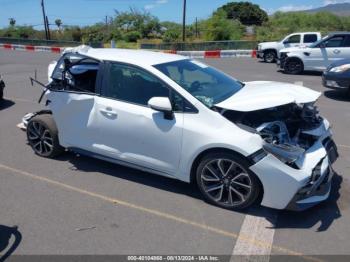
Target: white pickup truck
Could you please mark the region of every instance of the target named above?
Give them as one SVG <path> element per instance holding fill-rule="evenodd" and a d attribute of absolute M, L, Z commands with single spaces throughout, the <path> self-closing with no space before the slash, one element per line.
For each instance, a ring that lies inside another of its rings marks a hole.
<path fill-rule="evenodd" d="M 321 39 L 321 32 L 302 32 L 300 33 L 294 33 L 287 36 L 280 41 L 276 42 L 263 42 L 258 45 L 257 57 L 265 60 L 265 62 L 270 63 L 275 62 L 279 55 L 279 51 L 282 49 L 292 47 L 307 46 Z"/>

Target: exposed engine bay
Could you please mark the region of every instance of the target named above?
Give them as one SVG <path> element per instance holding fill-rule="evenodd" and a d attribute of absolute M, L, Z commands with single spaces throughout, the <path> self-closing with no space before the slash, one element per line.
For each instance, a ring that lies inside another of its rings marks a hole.
<path fill-rule="evenodd" d="M 318 140 L 322 133 L 323 132 L 315 132 L 323 123 L 323 118 L 319 116 L 319 113 L 316 106 L 312 103 L 300 105 L 294 103 L 261 110 L 246 112 L 241 112 L 229 110 L 222 110 L 222 115 L 242 128 L 246 130 L 249 129 L 253 132 L 257 132 L 265 141 L 264 149 L 273 154 L 278 156 L 283 162 L 290 163 L 295 161 Z"/>

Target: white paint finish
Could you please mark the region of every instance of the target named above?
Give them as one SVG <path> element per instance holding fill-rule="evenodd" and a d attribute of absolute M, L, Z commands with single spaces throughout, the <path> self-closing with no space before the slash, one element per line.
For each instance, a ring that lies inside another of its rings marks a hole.
<path fill-rule="evenodd" d="M 95 141 L 94 150 L 101 151 L 97 153 L 106 154 L 111 157 L 116 157 L 122 160 L 130 162 L 168 173 L 173 174 L 178 170 L 182 146 L 183 122 L 183 114 L 174 113 L 174 119 L 170 120 L 164 118 L 164 113 L 156 111 L 148 107 L 101 97 L 96 98 L 97 115 L 95 120 L 101 128 L 99 129 L 98 136 Z M 114 112 L 114 116 L 107 115 L 110 112 Z"/>
<path fill-rule="evenodd" d="M 216 105 L 221 108 L 245 112 L 269 108 L 291 103 L 307 103 L 316 101 L 319 97 L 322 94 L 308 88 L 297 85 L 286 83 L 266 81 L 254 81 L 252 82 L 246 82 L 244 87 L 234 95 Z"/>
<path fill-rule="evenodd" d="M 141 50 L 123 49 L 103 48 L 90 48 L 85 46 L 74 48 L 69 50 L 69 52 L 77 52 L 84 55 L 100 60 L 109 61 L 114 61 L 138 65 L 143 67 L 146 66 L 159 64 L 186 59 L 188 58 L 183 56 L 173 54 L 169 54 L 158 52 L 147 51 Z"/>
<path fill-rule="evenodd" d="M 287 56 L 290 57 L 299 58 L 303 63 L 305 71 L 306 70 L 320 71 L 324 71 L 328 66 L 335 62 L 343 59 L 350 58 L 350 47 L 341 47 L 343 46 L 335 47 L 309 46 L 310 47 L 303 46 L 301 47 L 295 47 L 285 48 L 279 51 L 282 52 L 287 53 Z M 325 44 L 329 40 L 334 37 L 346 35 L 344 36 L 349 38 L 349 34 L 338 33 L 334 33 L 322 39 L 321 43 Z"/>
<path fill-rule="evenodd" d="M 244 156 L 248 156 L 262 148 L 263 140 L 258 134 L 247 131 L 239 127 L 224 117 L 219 113 L 207 107 L 178 84 L 152 66 L 152 63 L 167 62 L 184 59 L 180 56 L 140 51 L 99 49 L 86 48 L 78 52 L 82 54 L 92 55 L 96 58 L 130 63 L 138 66 L 161 79 L 196 107 L 198 112 L 184 113 L 174 113 L 174 119 L 166 119 L 163 112 L 159 112 L 145 106 L 91 94 L 73 93 L 62 91 L 48 92 L 46 96 L 50 100 L 49 107 L 52 111 L 54 119 L 58 128 L 61 146 L 83 149 L 89 151 L 93 155 L 110 161 L 132 165 L 143 170 L 148 169 L 155 173 L 173 177 L 183 181 L 189 182 L 193 163 L 197 156 L 208 149 L 218 148 L 232 150 Z M 265 192 L 262 204 L 273 208 L 284 208 L 291 199 L 296 191 L 305 185 L 305 181 L 310 177 L 312 169 L 325 154 L 324 148 L 319 143 L 317 148 L 311 148 L 300 163 L 301 170 L 292 169 L 273 156 L 269 155 L 251 167 L 262 182 Z M 306 88 L 290 84 L 258 81 L 248 82 L 244 88 L 230 98 L 219 104 L 224 108 L 245 111 L 257 110 L 294 102 L 299 103 L 313 102 L 319 97 L 319 93 Z"/>
<path fill-rule="evenodd" d="M 148 102 L 148 106 L 153 109 L 157 111 L 167 111 L 171 112 L 172 108 L 172 106 L 168 97 L 152 97 Z"/>
<path fill-rule="evenodd" d="M 239 235 L 232 252 L 232 260 L 236 261 L 234 256 L 243 256 L 241 257 L 237 257 L 239 261 L 251 261 L 268 262 L 270 258 L 273 242 L 275 230 L 274 228 L 276 224 L 277 220 L 277 212 L 269 210 L 265 210 L 261 216 L 246 215 L 242 225 L 240 231 Z M 253 241 L 247 241 L 247 239 L 251 239 Z M 263 243 L 263 245 L 258 245 L 259 243 Z"/>
<path fill-rule="evenodd" d="M 281 41 L 273 42 L 264 42 L 259 44 L 258 46 L 258 50 L 261 51 L 272 49 L 272 50 L 276 50 L 278 55 L 280 50 L 287 48 L 293 47 L 306 46 L 312 44 L 310 43 L 305 43 L 304 40 L 304 36 L 310 34 L 315 34 L 317 37 L 317 41 L 321 39 L 321 33 L 319 32 L 304 32 L 302 33 L 295 33 L 288 35 L 283 39 Z M 287 43 L 291 36 L 292 37 L 297 35 L 300 35 L 300 42 L 296 43 Z"/>

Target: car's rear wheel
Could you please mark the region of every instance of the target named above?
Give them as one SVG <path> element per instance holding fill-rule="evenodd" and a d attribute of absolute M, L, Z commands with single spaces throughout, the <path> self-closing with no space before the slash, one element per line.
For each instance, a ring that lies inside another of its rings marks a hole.
<path fill-rule="evenodd" d="M 273 50 L 269 50 L 264 53 L 264 57 L 263 57 L 265 62 L 268 63 L 272 63 L 276 61 L 276 52 Z"/>
<path fill-rule="evenodd" d="M 29 122 L 27 126 L 27 137 L 29 144 L 37 155 L 44 157 L 51 158 L 57 156 L 63 152 L 64 148 L 60 146 L 58 138 L 58 131 L 55 123 L 51 115 L 47 114 L 41 114 L 43 115 L 38 115 L 32 118 Z"/>
<path fill-rule="evenodd" d="M 202 194 L 207 201 L 215 205 L 222 207 L 236 210 L 246 208 L 253 204 L 257 199 L 261 190 L 259 181 L 255 174 L 250 171 L 248 162 L 241 157 L 228 153 L 212 153 L 204 157 L 199 163 L 196 174 L 196 178 L 198 186 Z"/>
<path fill-rule="evenodd" d="M 303 72 L 304 68 L 303 69 L 303 64 L 301 60 L 296 58 L 289 58 L 286 62 L 284 68 L 285 73 L 290 74 L 299 74 Z"/>

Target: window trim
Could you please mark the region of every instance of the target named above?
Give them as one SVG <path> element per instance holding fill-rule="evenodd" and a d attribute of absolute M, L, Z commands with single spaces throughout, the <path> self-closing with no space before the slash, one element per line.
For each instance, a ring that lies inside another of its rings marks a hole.
<path fill-rule="evenodd" d="M 111 64 L 117 64 L 123 66 L 127 66 L 144 72 L 151 75 L 151 76 L 155 78 L 165 86 L 169 91 L 169 100 L 171 95 L 174 93 L 181 97 L 183 101 L 184 101 L 182 110 L 173 111 L 173 113 L 184 113 L 195 114 L 199 113 L 199 111 L 195 106 L 168 84 L 163 80 L 153 73 L 146 69 L 137 65 L 132 64 L 123 62 L 106 60 L 102 62 L 104 64 L 103 79 L 100 92 L 100 96 L 104 98 L 113 100 L 126 103 L 143 107 L 148 108 L 150 107 L 147 105 L 132 102 L 112 97 L 110 97 L 106 95 L 108 87 L 109 73 L 109 68 Z M 187 103 L 191 109 L 188 111 L 185 110 L 185 103 Z"/>

